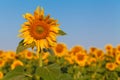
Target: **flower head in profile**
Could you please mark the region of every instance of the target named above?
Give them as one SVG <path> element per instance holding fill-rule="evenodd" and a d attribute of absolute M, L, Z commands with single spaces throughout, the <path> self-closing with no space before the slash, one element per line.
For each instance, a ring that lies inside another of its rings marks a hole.
<path fill-rule="evenodd" d="M 45 16 L 44 13 L 44 9 L 39 7 L 36 7 L 38 8 L 34 11 L 34 15 L 33 15 L 29 13 L 26 13 L 23 17 L 28 21 L 24 22 L 24 25 L 23 23 L 22 27 L 19 32 L 20 32 L 19 37 L 23 38 L 24 40 L 24 44 L 27 45 L 25 44 L 30 44 L 34 42 L 37 48 L 37 49 L 41 49 L 51 46 L 55 45 L 57 40 L 56 41 L 56 37 L 60 29 L 59 26 L 60 25 L 56 22 L 58 21 L 52 18 L 50 18 L 50 15 Z"/>
<path fill-rule="evenodd" d="M 14 69 L 18 66 L 23 66 L 23 63 L 19 60 L 15 60 L 11 65 L 11 66 L 12 71 Z"/>

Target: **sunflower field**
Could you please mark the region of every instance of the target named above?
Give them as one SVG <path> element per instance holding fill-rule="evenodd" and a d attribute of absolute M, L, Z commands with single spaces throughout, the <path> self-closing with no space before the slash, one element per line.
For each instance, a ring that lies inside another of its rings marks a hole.
<path fill-rule="evenodd" d="M 115 47 L 110 44 L 105 45 L 104 50 L 102 50 L 96 47 L 90 47 L 87 51 L 83 46 L 79 45 L 76 45 L 70 49 L 68 49 L 67 45 L 63 42 L 57 42 L 57 37 L 62 36 L 67 34 L 64 31 L 59 28 L 60 24 L 58 24 L 58 20 L 53 19 L 55 18 L 50 18 L 50 15 L 44 15 L 44 9 L 39 7 L 38 6 L 36 10 L 35 10 L 33 15 L 29 13 L 27 13 L 23 16 L 26 20 L 22 25 L 18 36 L 23 39 L 19 42 L 17 49 L 15 50 L 17 51 L 8 51 L 0 50 L 0 80 L 120 80 L 120 45 L 115 46 Z"/>

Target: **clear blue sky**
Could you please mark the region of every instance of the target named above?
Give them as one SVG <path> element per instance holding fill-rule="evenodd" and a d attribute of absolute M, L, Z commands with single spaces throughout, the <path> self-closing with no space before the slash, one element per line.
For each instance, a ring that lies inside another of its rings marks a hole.
<path fill-rule="evenodd" d="M 0 0 L 0 49 L 9 50 L 15 50 L 18 43 L 21 39 L 17 37 L 18 33 L 18 29 L 19 31 L 21 24 L 26 20 L 21 15 L 27 12 L 33 13 L 37 6 L 41 6 L 44 8 L 45 12 L 45 14 L 51 14 L 51 16 L 58 20 L 61 25 L 62 30 L 64 30 L 67 34 L 66 36 L 60 37 L 58 39 L 59 42 L 63 42 L 67 44 L 69 48 L 75 45 L 81 45 L 87 49 L 92 46 L 103 48 L 105 44 L 111 43 L 111 44 L 115 46 L 118 44 L 120 44 L 120 0 Z"/>

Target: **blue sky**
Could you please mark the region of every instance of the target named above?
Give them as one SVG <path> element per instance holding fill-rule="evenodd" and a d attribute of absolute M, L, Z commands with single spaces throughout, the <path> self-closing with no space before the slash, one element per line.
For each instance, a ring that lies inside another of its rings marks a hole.
<path fill-rule="evenodd" d="M 105 45 L 110 43 L 111 44 L 115 46 L 118 44 L 120 44 L 120 0 L 1 0 L 0 3 L 0 49 L 9 50 L 14 50 L 17 48 L 16 47 L 21 39 L 17 37 L 18 33 L 18 29 L 19 30 L 21 25 L 25 20 L 22 16 L 24 13 L 28 12 L 33 13 L 37 6 L 40 6 L 44 8 L 46 16 L 48 14 L 49 14 L 56 19 L 58 19 L 58 21 L 61 25 L 61 29 L 65 31 L 67 34 L 68 35 L 64 36 L 58 38 L 58 42 L 63 42 L 67 44 L 69 48 L 73 47 L 75 45 L 81 45 L 87 49 L 92 46 L 98 47 L 99 48 L 103 48 L 104 46 Z"/>

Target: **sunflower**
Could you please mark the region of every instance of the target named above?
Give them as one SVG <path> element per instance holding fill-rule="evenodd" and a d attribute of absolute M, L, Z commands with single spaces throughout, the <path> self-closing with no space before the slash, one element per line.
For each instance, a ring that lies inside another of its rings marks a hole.
<path fill-rule="evenodd" d="M 115 48 L 113 48 L 112 52 L 112 56 L 115 57 L 118 53 L 117 54 L 117 49 Z"/>
<path fill-rule="evenodd" d="M 69 57 L 65 57 L 65 60 L 69 62 L 70 64 L 74 64 L 74 60 L 73 59 Z"/>
<path fill-rule="evenodd" d="M 79 52 L 80 53 L 76 54 L 75 59 L 76 63 L 81 66 L 85 66 L 88 58 L 87 54 Z"/>
<path fill-rule="evenodd" d="M 94 57 L 90 57 L 90 55 L 87 62 L 88 65 L 95 64 L 97 61 L 98 60 Z"/>
<path fill-rule="evenodd" d="M 106 52 L 108 53 L 112 53 L 113 47 L 111 44 L 107 44 L 105 47 Z"/>
<path fill-rule="evenodd" d="M 65 54 L 64 59 L 71 64 L 74 64 L 75 60 L 74 62 L 75 56 L 72 55 L 74 54 L 70 51 L 69 51 Z"/>
<path fill-rule="evenodd" d="M 21 52 L 17 54 L 17 57 L 21 58 L 25 58 L 25 54 L 29 51 L 26 50 L 25 50 L 21 51 Z"/>
<path fill-rule="evenodd" d="M 116 64 L 114 63 L 109 62 L 107 63 L 106 64 L 106 68 L 111 71 L 115 70 L 116 66 Z"/>
<path fill-rule="evenodd" d="M 0 71 L 0 79 L 2 79 L 4 75 L 3 76 L 3 72 Z"/>
<path fill-rule="evenodd" d="M 58 43 L 55 47 L 53 47 L 54 54 L 58 57 L 61 57 L 67 54 L 68 50 L 67 51 L 67 46 L 66 45 L 62 43 Z"/>
<path fill-rule="evenodd" d="M 4 67 L 5 63 L 6 62 L 2 59 L 0 59 L 0 67 Z"/>
<path fill-rule="evenodd" d="M 46 52 L 42 54 L 42 59 L 44 60 L 48 58 L 50 54 L 47 52 Z"/>
<path fill-rule="evenodd" d="M 95 47 L 91 47 L 89 50 L 89 54 L 90 56 L 94 56 L 95 55 L 97 50 L 99 50 Z"/>
<path fill-rule="evenodd" d="M 56 37 L 60 29 L 59 26 L 60 25 L 56 22 L 58 21 L 52 18 L 50 18 L 50 15 L 45 16 L 44 13 L 44 9 L 39 7 L 36 7 L 38 8 L 34 11 L 34 15 L 33 15 L 29 13 L 27 13 L 24 15 L 22 16 L 28 21 L 23 23 L 25 24 L 22 25 L 22 27 L 19 32 L 20 32 L 19 37 L 23 38 L 24 40 L 24 45 L 33 43 L 34 42 L 39 52 L 40 50 L 41 49 L 46 48 L 50 46 L 54 46 L 55 45 L 57 40 L 56 41 Z"/>
<path fill-rule="evenodd" d="M 120 54 L 116 55 L 115 59 L 117 64 L 120 64 Z"/>
<path fill-rule="evenodd" d="M 117 44 L 116 51 L 118 53 L 120 53 L 120 43 L 118 46 Z"/>
<path fill-rule="evenodd" d="M 75 54 L 83 51 L 84 50 L 82 46 L 74 46 L 71 50 L 71 51 L 75 56 Z"/>
<path fill-rule="evenodd" d="M 104 58 L 104 52 L 101 50 L 97 50 L 95 55 L 96 59 L 98 59 L 103 60 Z"/>
<path fill-rule="evenodd" d="M 15 60 L 11 65 L 11 66 L 12 71 L 14 69 L 18 66 L 23 66 L 23 63 L 19 60 Z"/>
<path fill-rule="evenodd" d="M 7 54 L 7 58 L 12 60 L 16 58 L 16 53 L 13 51 L 9 51 L 5 54 Z"/>
<path fill-rule="evenodd" d="M 4 54 L 2 50 L 0 50 L 0 57 L 3 57 L 3 53 Z"/>
<path fill-rule="evenodd" d="M 33 53 L 29 51 L 26 50 L 25 54 L 25 58 L 30 60 L 31 59 L 33 58 Z"/>

